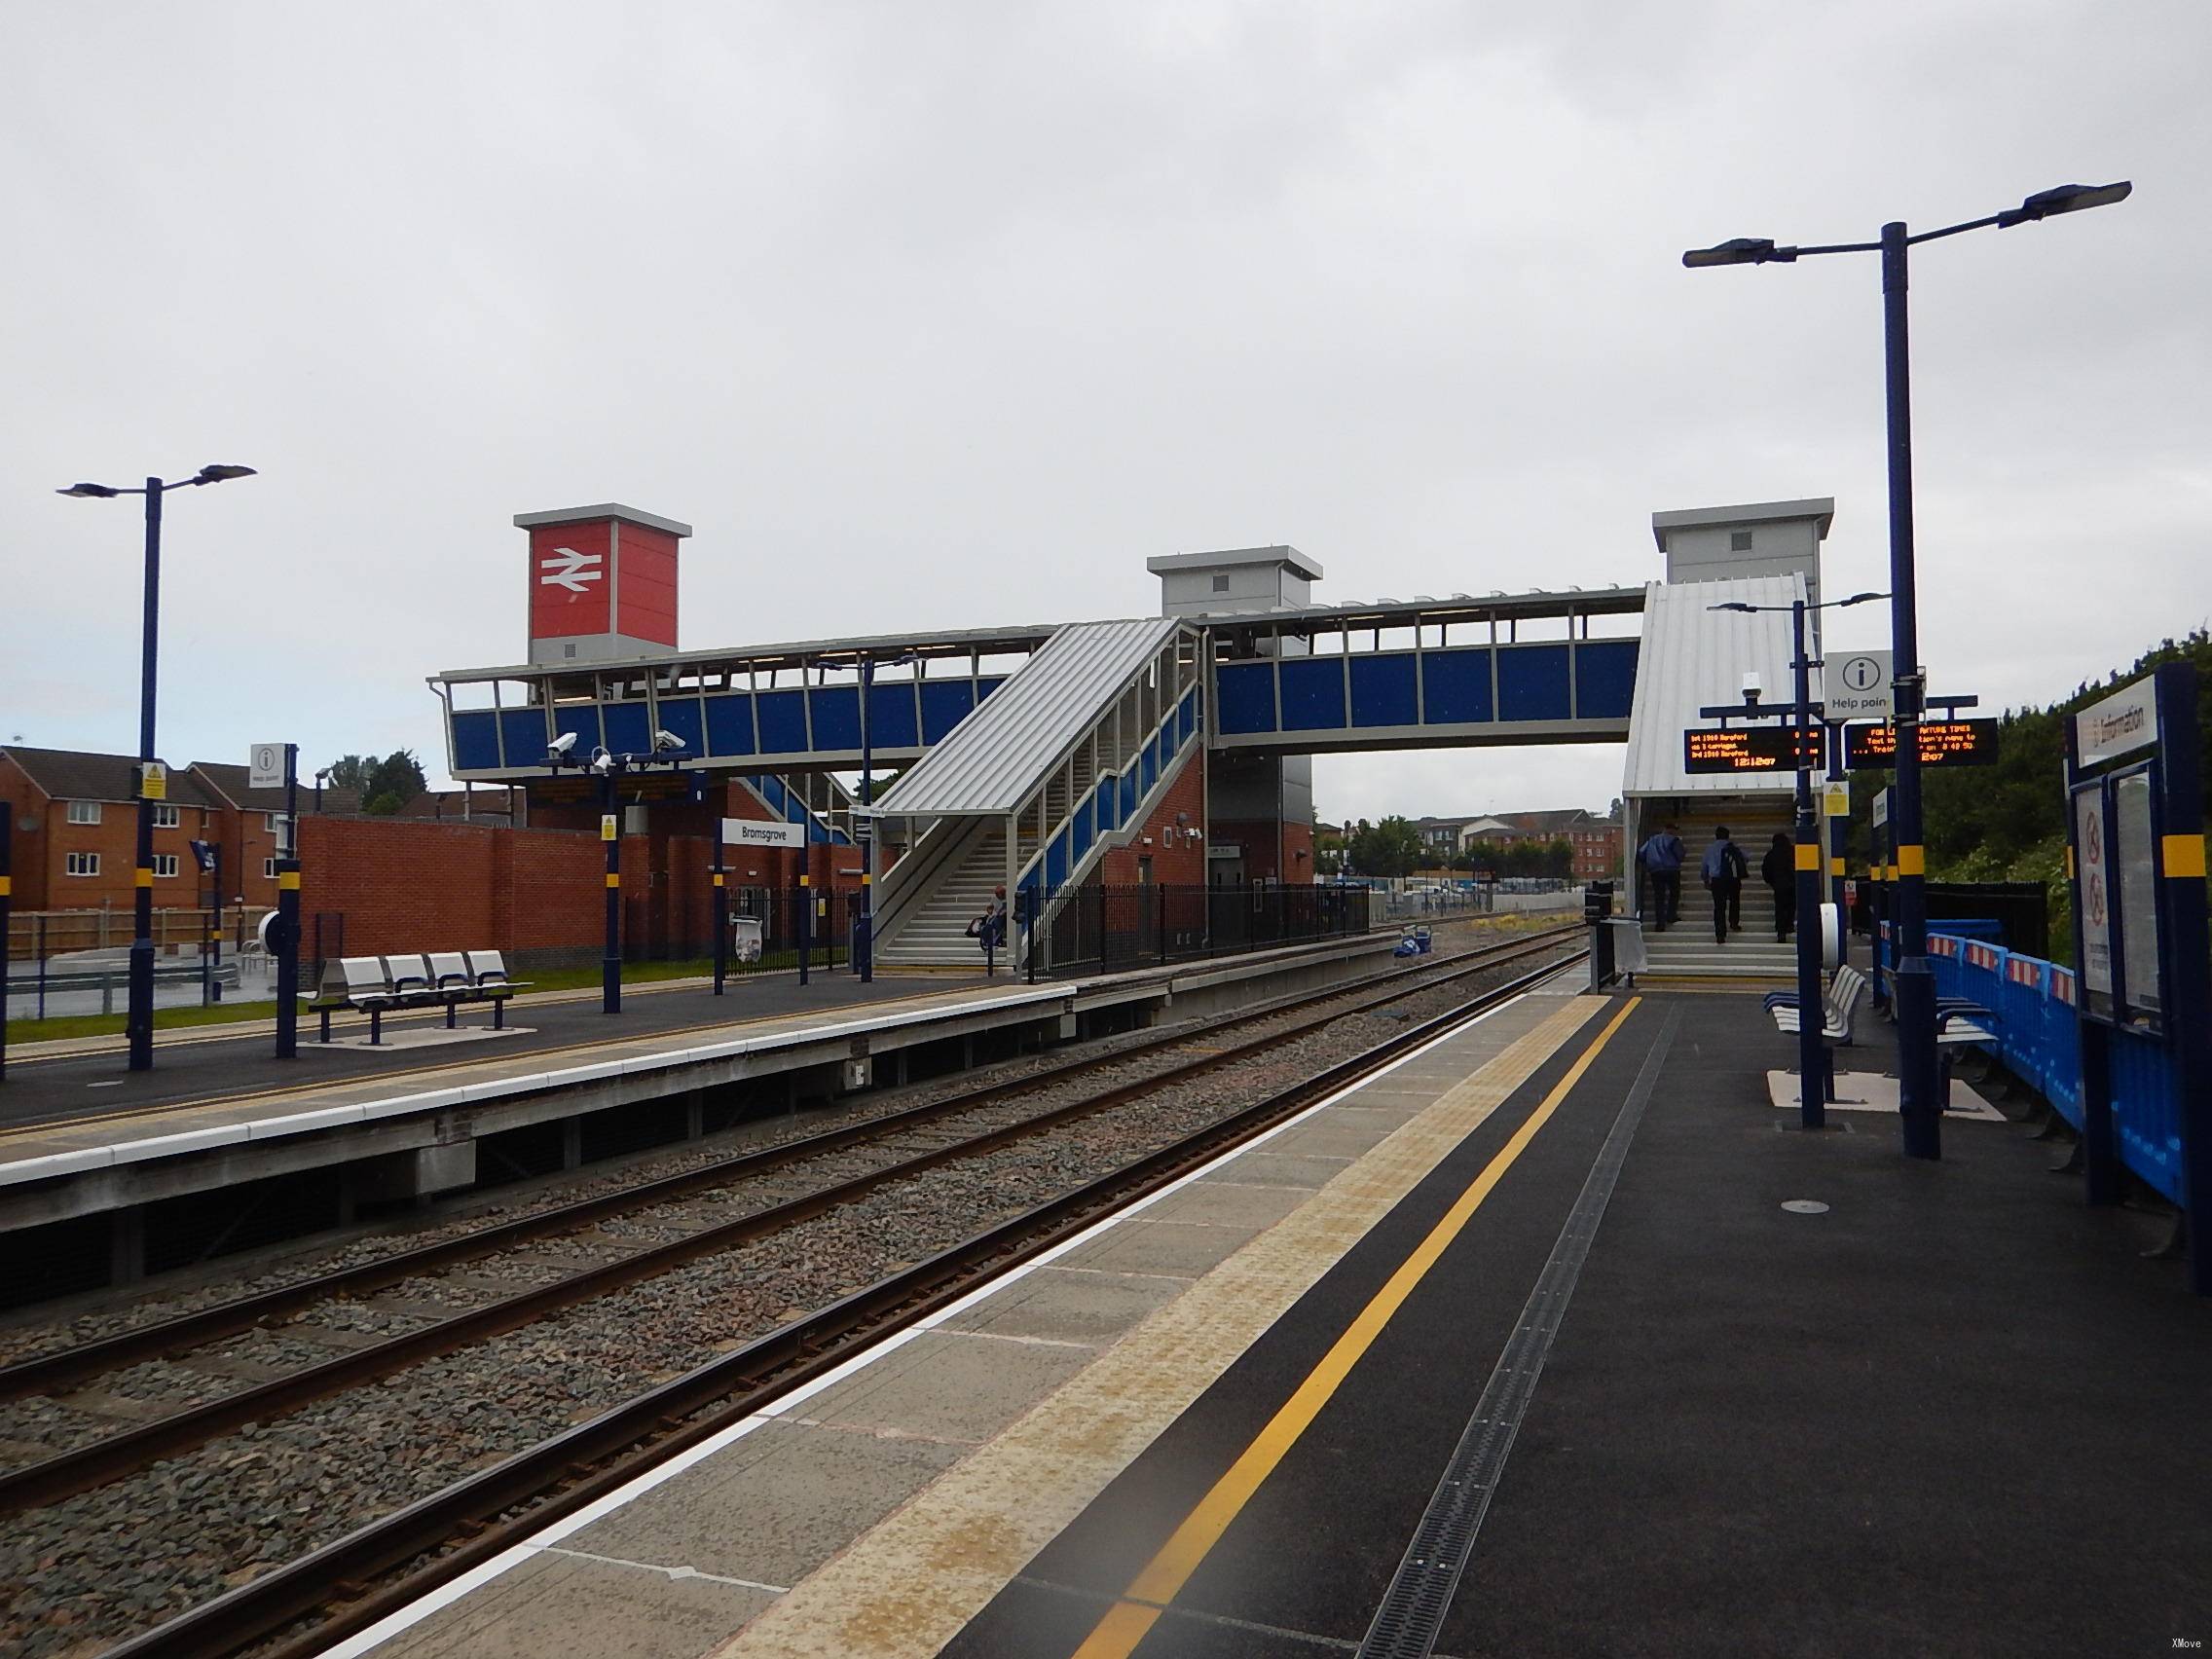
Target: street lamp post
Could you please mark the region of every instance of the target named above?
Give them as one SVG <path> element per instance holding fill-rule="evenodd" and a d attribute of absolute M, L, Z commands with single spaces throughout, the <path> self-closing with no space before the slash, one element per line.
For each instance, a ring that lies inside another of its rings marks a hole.
<path fill-rule="evenodd" d="M 1926 682 L 1918 658 L 1912 496 L 1907 293 L 1908 247 L 1985 227 L 2005 228 L 2124 201 L 2132 184 L 2122 181 L 2101 186 L 2065 185 L 2031 195 L 2016 208 L 1912 236 L 1901 221 L 1885 224 L 1876 241 L 1806 246 L 1778 245 L 1770 239 L 1739 239 L 1681 255 L 1685 268 L 1792 262 L 1803 256 L 1879 252 L 1884 300 L 1886 399 L 1897 775 L 1895 829 L 1898 842 L 1894 986 L 1899 1045 L 1900 1138 L 1907 1157 L 1940 1158 L 1940 1100 L 1936 1059 L 1935 980 L 1926 952 L 1925 857 L 1919 741 Z"/>
<path fill-rule="evenodd" d="M 162 502 L 166 490 L 223 482 L 254 475 L 254 468 L 238 465 L 207 465 L 191 477 L 170 481 L 149 476 L 139 488 L 120 488 L 83 481 L 56 492 L 69 497 L 100 499 L 134 494 L 144 497 L 145 539 L 140 718 L 134 872 L 134 934 L 129 959 L 127 1031 L 129 1071 L 151 1070 L 153 1063 L 154 943 L 152 939 L 153 822 L 155 799 L 147 793 L 148 770 L 155 760 L 156 702 Z"/>
<path fill-rule="evenodd" d="M 1786 708 L 1761 707 L 1756 703 L 1701 710 L 1707 716 L 1756 718 L 1762 713 L 1788 717 L 1794 774 L 1793 888 L 1800 1078 L 1800 1126 L 1810 1129 L 1825 1127 L 1825 1104 L 1828 1094 L 1820 940 L 1820 870 L 1822 849 L 1811 786 L 1813 757 L 1823 752 L 1818 735 L 1825 709 L 1811 697 L 1811 669 L 1824 665 L 1811 658 L 1805 622 L 1809 610 L 1847 608 L 1888 597 L 1878 593 L 1861 593 L 1839 601 L 1814 606 L 1799 598 L 1787 607 L 1729 602 L 1708 607 L 1713 610 L 1751 614 L 1788 609 L 1791 617 L 1793 648 L 1793 701 Z"/>
<path fill-rule="evenodd" d="M 651 753 L 615 755 L 600 747 L 586 759 L 574 756 L 575 733 L 565 734 L 548 747 L 545 765 L 557 772 L 565 768 L 587 769 L 598 778 L 602 839 L 606 846 L 603 972 L 603 1014 L 617 1014 L 621 1012 L 620 903 L 620 827 L 617 817 L 619 776 L 656 764 L 681 765 L 686 762 L 685 745 L 679 736 L 664 730 L 653 733 Z M 724 925 L 718 913 L 718 928 Z"/>

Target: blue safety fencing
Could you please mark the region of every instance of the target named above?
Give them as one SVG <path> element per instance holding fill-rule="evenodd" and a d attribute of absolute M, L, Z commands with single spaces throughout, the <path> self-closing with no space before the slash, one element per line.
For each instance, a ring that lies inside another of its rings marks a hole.
<path fill-rule="evenodd" d="M 1929 950 L 1938 997 L 1961 997 L 1992 1010 L 1996 1016 L 1995 1052 L 2008 1070 L 2036 1088 L 2078 1132 L 2084 1124 L 2076 975 L 2069 969 L 1957 935 L 1930 934 Z M 2115 1027 L 2111 1029 L 2114 1130 L 2122 1164 L 2172 1203 L 2184 1204 L 2182 1113 L 2176 1080 L 2166 1045 L 2155 1034 Z"/>

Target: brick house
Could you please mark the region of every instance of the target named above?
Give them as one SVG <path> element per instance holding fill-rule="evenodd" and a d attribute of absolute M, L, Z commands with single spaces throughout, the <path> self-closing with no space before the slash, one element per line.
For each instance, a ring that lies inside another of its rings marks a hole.
<path fill-rule="evenodd" d="M 14 817 L 13 903 L 18 912 L 104 909 L 128 913 L 134 903 L 137 760 L 131 756 L 9 746 L 0 750 L 0 800 L 8 801 Z M 166 800 L 156 803 L 153 841 L 153 891 L 156 907 L 195 907 L 204 901 L 204 883 L 188 844 L 195 839 L 220 839 L 225 809 L 188 770 L 170 770 Z"/>

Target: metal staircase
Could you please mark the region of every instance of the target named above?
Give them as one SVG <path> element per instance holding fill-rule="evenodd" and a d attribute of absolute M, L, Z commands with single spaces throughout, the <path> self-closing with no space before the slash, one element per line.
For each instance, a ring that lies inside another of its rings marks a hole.
<path fill-rule="evenodd" d="M 1795 943 L 1775 941 L 1775 898 L 1757 872 L 1774 833 L 1789 834 L 1792 816 L 1762 801 L 1758 808 L 1732 807 L 1724 818 L 1751 869 L 1741 901 L 1742 931 L 1730 934 L 1725 944 L 1715 945 L 1713 935 L 1711 899 L 1698 877 L 1700 862 L 1711 841 L 1711 825 L 1684 826 L 1685 856 L 1679 922 L 1663 933 L 1653 930 L 1647 913 L 1643 934 L 1648 976 L 1664 977 L 1751 977 L 1779 980 L 1792 979 L 1795 972 Z M 1788 808 L 1787 796 L 1776 803 Z"/>
<path fill-rule="evenodd" d="M 1198 634 L 1171 617 L 1063 628 L 889 791 L 880 804 L 886 819 L 906 821 L 909 851 L 880 880 L 875 901 L 877 957 L 888 965 L 974 965 L 979 950 L 964 930 L 1003 883 L 1011 896 L 1031 895 L 1045 920 L 1060 893 L 1089 876 L 1108 849 L 1129 842 L 1202 739 Z M 1016 960 L 1022 943 L 1017 929 L 1007 953 Z"/>

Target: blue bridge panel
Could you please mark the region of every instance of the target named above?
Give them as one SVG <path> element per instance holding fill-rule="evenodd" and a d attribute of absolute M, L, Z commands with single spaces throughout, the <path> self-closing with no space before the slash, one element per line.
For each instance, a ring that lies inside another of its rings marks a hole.
<path fill-rule="evenodd" d="M 867 713 L 870 744 L 878 748 L 910 748 L 921 746 L 915 687 L 910 683 L 878 684 L 870 688 Z"/>
<path fill-rule="evenodd" d="M 705 703 L 709 753 L 718 756 L 747 756 L 756 753 L 754 727 L 753 699 L 749 692 L 707 697 Z"/>
<path fill-rule="evenodd" d="M 1217 717 L 1223 733 L 1269 733 L 1277 729 L 1274 702 L 1273 665 L 1271 661 L 1223 665 L 1217 671 Z"/>
<path fill-rule="evenodd" d="M 1339 729 L 1346 724 L 1344 663 L 1338 657 L 1285 659 L 1279 665 L 1282 724 L 1288 730 Z"/>
<path fill-rule="evenodd" d="M 494 710 L 454 713 L 451 719 L 452 747 L 455 766 L 460 769 L 497 768 L 499 764 L 499 714 Z"/>
<path fill-rule="evenodd" d="M 1351 699 L 1351 724 L 1366 727 L 1413 725 L 1419 722 L 1416 659 L 1410 653 L 1355 655 L 1350 662 Z"/>
<path fill-rule="evenodd" d="M 587 756 L 594 748 L 602 746 L 600 709 L 598 705 L 583 706 L 555 707 L 556 736 L 572 733 L 576 736 L 575 752 Z"/>
<path fill-rule="evenodd" d="M 652 728 L 647 706 L 643 703 L 605 704 L 603 714 L 606 747 L 615 755 L 650 753 Z"/>
<path fill-rule="evenodd" d="M 816 687 L 809 692 L 813 725 L 813 748 L 824 751 L 857 751 L 862 747 L 859 686 Z"/>
<path fill-rule="evenodd" d="M 1580 719 L 1628 719 L 1633 701 L 1640 643 L 1633 640 L 1579 642 L 1575 647 L 1576 711 Z"/>
<path fill-rule="evenodd" d="M 1569 679 L 1569 645 L 1563 644 L 1498 647 L 1498 718 L 1508 721 L 1567 719 L 1572 713 Z"/>
<path fill-rule="evenodd" d="M 924 682 L 919 690 L 924 743 L 933 745 L 940 741 L 974 708 L 974 689 L 969 680 Z"/>
<path fill-rule="evenodd" d="M 787 754 L 805 753 L 809 748 L 806 725 L 805 691 L 798 689 L 756 692 L 760 747 L 761 754 Z"/>
<path fill-rule="evenodd" d="M 1487 648 L 1430 651 L 1421 658 L 1425 723 L 1438 724 L 1488 721 L 1493 718 L 1491 680 L 1491 651 Z"/>
<path fill-rule="evenodd" d="M 546 714 L 542 708 L 501 712 L 499 729 L 508 766 L 542 764 L 548 738 Z"/>
<path fill-rule="evenodd" d="M 699 699 L 691 697 L 662 698 L 657 704 L 658 716 L 662 727 L 682 740 L 685 749 L 691 756 L 703 756 L 706 752 L 703 712 Z"/>

